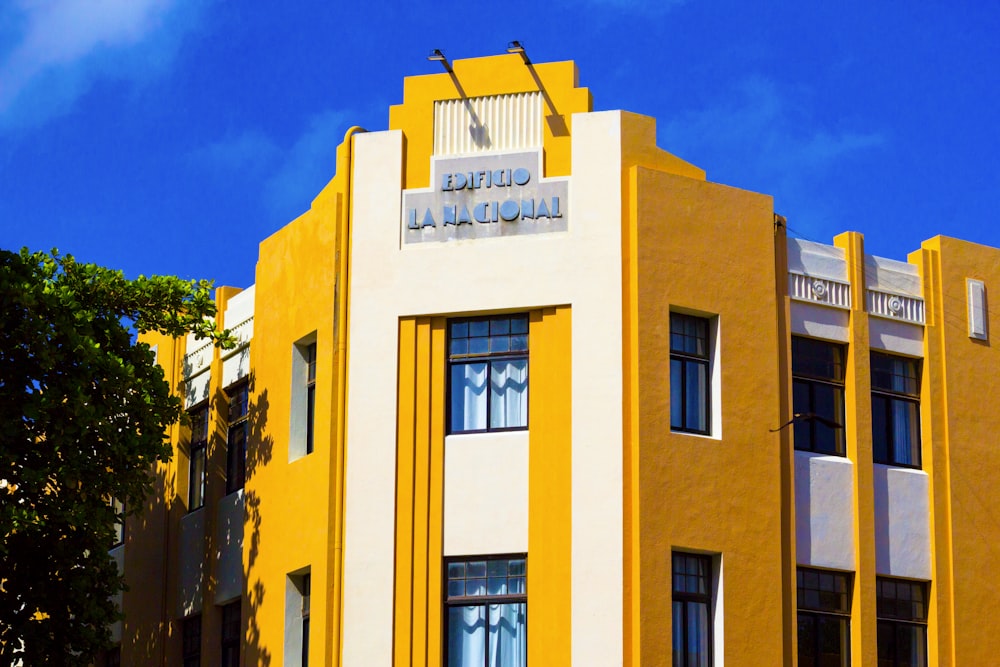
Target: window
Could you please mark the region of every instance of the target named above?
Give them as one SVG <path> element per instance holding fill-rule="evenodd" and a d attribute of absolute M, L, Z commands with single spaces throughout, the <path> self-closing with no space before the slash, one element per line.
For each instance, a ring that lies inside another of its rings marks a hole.
<path fill-rule="evenodd" d="M 227 459 L 226 494 L 232 493 L 244 487 L 245 481 L 247 441 L 248 427 L 248 403 L 249 385 L 248 381 L 243 381 L 227 389 L 229 401 L 228 416 Z"/>
<path fill-rule="evenodd" d="M 920 447 L 919 408 L 920 360 L 872 352 L 871 359 L 872 408 L 872 437 L 875 463 L 914 467 L 921 467 Z"/>
<path fill-rule="evenodd" d="M 184 619 L 182 631 L 182 647 L 183 667 L 200 667 L 201 643 L 201 616 L 197 615 Z"/>
<path fill-rule="evenodd" d="M 306 437 L 306 454 L 312 453 L 314 449 L 315 404 L 316 374 L 316 343 L 314 342 L 306 347 Z"/>
<path fill-rule="evenodd" d="M 710 556 L 674 552 L 672 556 L 672 626 L 672 650 L 674 667 L 709 667 L 712 663 L 711 608 L 712 586 L 712 564 Z"/>
<path fill-rule="evenodd" d="M 793 413 L 798 416 L 794 423 L 794 447 L 799 450 L 842 456 L 846 455 L 845 443 L 844 372 L 845 346 L 806 338 L 792 337 Z"/>
<path fill-rule="evenodd" d="M 449 322 L 449 432 L 454 433 L 523 429 L 527 427 L 528 393 L 528 314 L 453 320 Z"/>
<path fill-rule="evenodd" d="M 188 501 L 188 510 L 192 511 L 201 508 L 204 502 L 206 471 L 206 453 L 208 437 L 208 418 L 209 410 L 207 402 L 200 407 L 194 409 L 189 412 L 191 426 L 189 476 Z"/>
<path fill-rule="evenodd" d="M 301 653 L 301 663 L 302 667 L 308 667 L 309 640 L 310 630 L 311 587 L 311 574 L 307 573 L 302 576 L 301 587 L 302 592 L 301 611 L 302 642 Z"/>
<path fill-rule="evenodd" d="M 804 568 L 799 568 L 797 572 L 798 634 L 798 667 L 847 667 L 850 663 L 850 634 L 851 578 L 849 574 Z"/>
<path fill-rule="evenodd" d="M 313 452 L 315 447 L 316 427 L 316 392 L 318 349 L 316 331 L 294 342 L 292 354 L 292 370 L 290 416 L 289 462 L 297 460 Z"/>
<path fill-rule="evenodd" d="M 222 607 L 222 667 L 239 667 L 241 636 L 240 630 L 241 626 L 241 608 L 240 601 L 236 601 Z"/>
<path fill-rule="evenodd" d="M 702 434 L 710 434 L 710 374 L 709 321 L 705 318 L 671 312 L 670 317 L 670 352 L 671 430 Z"/>
<path fill-rule="evenodd" d="M 304 667 L 308 666 L 310 632 L 311 586 L 311 575 L 310 568 L 287 574 L 285 594 L 284 641 L 284 657 L 283 664 L 287 667 Z"/>
<path fill-rule="evenodd" d="M 927 631 L 927 583 L 879 577 L 876 581 L 877 619 L 877 646 L 879 667 L 927 667 L 926 635 Z"/>
<path fill-rule="evenodd" d="M 522 555 L 462 560 L 449 559 L 446 563 L 446 592 L 445 611 L 446 633 L 446 667 L 526 667 L 526 633 L 526 558 Z"/>
<path fill-rule="evenodd" d="M 124 504 L 116 498 L 112 497 L 109 503 L 115 515 L 113 544 L 112 548 L 122 545 L 124 541 Z"/>
<path fill-rule="evenodd" d="M 121 650 L 120 645 L 107 650 L 104 663 L 105 667 L 120 667 L 121 663 Z"/>

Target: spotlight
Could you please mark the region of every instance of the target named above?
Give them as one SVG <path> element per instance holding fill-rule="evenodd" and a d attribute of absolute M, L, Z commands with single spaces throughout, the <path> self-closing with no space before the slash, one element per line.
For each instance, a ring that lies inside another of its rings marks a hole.
<path fill-rule="evenodd" d="M 452 67 L 448 60 L 441 50 L 437 49 L 433 49 L 427 57 L 428 61 L 435 61 L 440 62 L 447 72 L 451 73 L 453 72 Z"/>
<path fill-rule="evenodd" d="M 531 63 L 526 53 L 524 45 L 519 41 L 515 40 L 510 42 L 509 42 L 506 49 L 508 53 L 520 55 L 526 65 L 530 65 Z"/>

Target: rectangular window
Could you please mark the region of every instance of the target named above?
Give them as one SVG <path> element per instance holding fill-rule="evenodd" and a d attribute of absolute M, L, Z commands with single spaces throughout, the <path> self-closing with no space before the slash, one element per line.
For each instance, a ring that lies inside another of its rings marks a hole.
<path fill-rule="evenodd" d="M 712 591 L 712 565 L 711 556 L 674 552 L 672 558 L 672 650 L 674 667 L 710 667 L 712 663 L 712 611 L 711 607 Z"/>
<path fill-rule="evenodd" d="M 850 633 L 851 578 L 849 574 L 804 568 L 799 568 L 797 572 L 798 636 L 798 667 L 847 667 L 850 663 Z"/>
<path fill-rule="evenodd" d="M 528 314 L 506 316 L 450 320 L 449 325 L 449 433 L 455 433 L 526 429 L 528 422 Z"/>
<path fill-rule="evenodd" d="M 844 374 L 845 346 L 807 338 L 792 337 L 792 350 L 794 437 L 795 449 L 833 455 L 846 456 L 844 422 L 845 424 Z"/>
<path fill-rule="evenodd" d="M 204 503 L 206 472 L 206 456 L 208 439 L 209 417 L 209 408 L 207 403 L 200 407 L 190 410 L 189 414 L 191 427 L 189 473 L 188 502 L 188 510 L 192 511 L 201 508 Z"/>
<path fill-rule="evenodd" d="M 873 352 L 871 356 L 872 412 L 872 436 L 875 463 L 919 468 L 921 464 L 919 410 L 920 360 Z"/>
<path fill-rule="evenodd" d="M 105 667 L 121 667 L 121 650 L 120 646 L 115 646 L 107 651 L 104 663 Z"/>
<path fill-rule="evenodd" d="M 248 427 L 248 407 L 249 383 L 245 380 L 230 387 L 226 392 L 229 400 L 228 411 L 227 460 L 226 493 L 230 494 L 244 487 L 245 481 L 247 443 Z"/>
<path fill-rule="evenodd" d="M 301 655 L 301 661 L 302 667 L 308 667 L 309 640 L 310 632 L 311 585 L 311 574 L 307 573 L 302 576 L 301 588 L 302 592 L 301 613 L 302 640 Z"/>
<path fill-rule="evenodd" d="M 877 646 L 879 667 L 927 667 L 927 583 L 882 577 L 878 577 L 876 581 L 877 621 Z"/>
<path fill-rule="evenodd" d="M 239 667 L 241 636 L 241 601 L 235 601 L 222 607 L 222 667 Z"/>
<path fill-rule="evenodd" d="M 670 361 L 671 429 L 676 431 L 710 435 L 710 395 L 711 389 L 710 376 L 709 319 L 673 312 L 670 315 Z"/>
<path fill-rule="evenodd" d="M 114 526 L 114 541 L 112 548 L 119 546 L 124 543 L 124 513 L 125 511 L 124 504 L 116 498 L 112 497 L 110 500 L 110 505 L 116 516 Z"/>
<path fill-rule="evenodd" d="M 183 667 L 200 667 L 201 641 L 201 616 L 197 615 L 184 619 L 182 633 L 182 647 Z"/>
<path fill-rule="evenodd" d="M 306 454 L 312 453 L 314 449 L 315 405 L 316 375 L 316 357 L 317 347 L 315 342 L 306 347 L 306 450 Z"/>
<path fill-rule="evenodd" d="M 449 559 L 446 563 L 446 584 L 445 615 L 446 631 L 445 664 L 449 667 L 489 667 L 500 666 L 523 667 L 526 663 L 526 557 L 521 555 L 472 559 Z"/>

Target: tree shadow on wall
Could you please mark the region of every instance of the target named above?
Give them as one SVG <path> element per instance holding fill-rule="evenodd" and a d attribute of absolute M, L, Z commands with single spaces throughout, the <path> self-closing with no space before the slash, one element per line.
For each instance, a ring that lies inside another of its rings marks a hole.
<path fill-rule="evenodd" d="M 260 553 L 260 530 L 262 523 L 260 494 L 253 488 L 254 477 L 271 461 L 273 450 L 273 437 L 266 432 L 269 403 L 267 388 L 257 394 L 255 390 L 255 374 L 250 374 L 250 400 L 248 408 L 248 425 L 246 463 L 246 474 L 247 486 L 244 490 L 244 586 L 243 597 L 246 608 L 245 616 L 247 624 L 245 629 L 244 664 L 266 666 L 271 664 L 272 655 L 269 649 L 261 643 L 261 629 L 258 613 L 267 592 L 263 583 L 256 574 L 256 566 Z"/>

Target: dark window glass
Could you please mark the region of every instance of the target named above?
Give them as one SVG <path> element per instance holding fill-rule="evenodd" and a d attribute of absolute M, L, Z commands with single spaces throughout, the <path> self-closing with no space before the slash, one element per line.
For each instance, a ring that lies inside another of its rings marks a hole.
<path fill-rule="evenodd" d="M 926 635 L 927 627 L 927 583 L 880 577 L 876 581 L 877 619 L 877 646 L 879 667 L 926 667 L 928 663 Z"/>
<path fill-rule="evenodd" d="M 307 370 L 306 387 L 307 400 L 306 401 L 307 408 L 306 423 L 306 453 L 312 453 L 314 449 L 315 407 L 316 373 L 316 343 L 312 343 L 306 347 L 306 366 Z"/>
<path fill-rule="evenodd" d="M 800 667 L 847 667 L 850 663 L 850 637 L 849 633 L 851 584 L 851 577 L 847 574 L 799 567 L 797 572 L 798 638 L 798 663 Z"/>
<path fill-rule="evenodd" d="M 184 618 L 182 633 L 182 645 L 183 667 L 200 667 L 201 641 L 201 615 Z"/>
<path fill-rule="evenodd" d="M 236 601 L 222 607 L 222 667 L 239 667 L 241 628 L 241 609 L 240 602 Z"/>
<path fill-rule="evenodd" d="M 248 426 L 248 407 L 249 385 L 246 380 L 232 387 L 227 391 L 229 398 L 227 452 L 227 494 L 232 493 L 244 487 L 245 481 Z"/>
<path fill-rule="evenodd" d="M 448 560 L 445 564 L 446 589 L 445 593 L 446 651 L 446 666 L 451 667 L 491 667 L 497 665 L 526 665 L 526 558 L 522 555 L 463 560 Z"/>
<path fill-rule="evenodd" d="M 528 314 L 449 321 L 449 432 L 454 433 L 522 429 L 527 427 L 528 395 Z"/>
<path fill-rule="evenodd" d="M 919 413 L 920 361 L 913 359 L 872 352 L 871 359 L 872 408 L 872 430 L 874 462 L 884 464 L 914 467 L 921 467 Z"/>
<path fill-rule="evenodd" d="M 670 313 L 670 346 L 671 430 L 704 434 L 709 434 L 710 404 L 709 343 L 709 323 L 707 319 L 678 313 Z"/>
<path fill-rule="evenodd" d="M 845 441 L 844 370 L 845 347 L 841 345 L 806 338 L 792 337 L 793 412 L 796 416 L 794 423 L 794 441 L 796 449 L 840 456 L 846 455 Z"/>
<path fill-rule="evenodd" d="M 206 455 L 208 439 L 209 406 L 205 404 L 188 412 L 191 426 L 190 447 L 189 478 L 188 510 L 192 511 L 201 508 L 204 503 L 206 472 Z"/>
<path fill-rule="evenodd" d="M 711 601 L 712 593 L 711 557 L 702 555 L 674 552 L 672 556 L 672 650 L 674 667 L 709 667 L 712 663 Z"/>
<path fill-rule="evenodd" d="M 104 663 L 106 667 L 120 667 L 121 663 L 121 650 L 120 646 L 116 646 L 107 651 Z"/>

